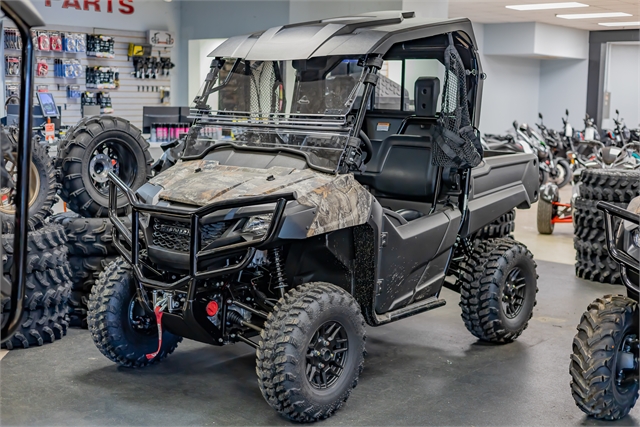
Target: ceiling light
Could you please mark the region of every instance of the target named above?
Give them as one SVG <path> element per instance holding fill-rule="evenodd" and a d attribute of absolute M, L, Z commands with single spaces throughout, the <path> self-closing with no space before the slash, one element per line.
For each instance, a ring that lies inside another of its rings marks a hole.
<path fill-rule="evenodd" d="M 538 10 L 557 9 L 570 8 L 589 7 L 589 5 L 581 3 L 575 2 L 565 2 L 561 3 L 542 3 L 534 4 L 512 5 L 504 6 L 509 9 L 524 11 L 531 10 Z"/>
<path fill-rule="evenodd" d="M 640 21 L 636 22 L 617 22 L 599 23 L 598 25 L 610 27 L 627 26 L 640 26 Z"/>
<path fill-rule="evenodd" d="M 556 17 L 564 19 L 582 19 L 605 18 L 622 17 L 633 16 L 627 13 L 621 12 L 611 12 L 609 13 L 601 13 L 579 14 L 570 14 L 556 15 Z"/>

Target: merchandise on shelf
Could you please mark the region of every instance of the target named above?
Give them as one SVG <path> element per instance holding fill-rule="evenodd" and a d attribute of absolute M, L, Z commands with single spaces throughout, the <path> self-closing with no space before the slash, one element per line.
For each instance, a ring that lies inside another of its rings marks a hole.
<path fill-rule="evenodd" d="M 56 77 L 69 78 L 78 78 L 82 77 L 83 68 L 79 60 L 73 59 L 60 59 L 56 58 L 54 61 L 54 73 Z"/>
<path fill-rule="evenodd" d="M 22 42 L 19 31 L 15 28 L 4 28 L 4 49 L 18 50 L 22 49 Z"/>
<path fill-rule="evenodd" d="M 82 93 L 80 89 L 80 85 L 68 85 L 67 88 L 67 98 L 72 99 L 77 99 L 81 98 Z"/>
<path fill-rule="evenodd" d="M 49 32 L 50 50 L 52 51 L 61 52 L 63 49 L 62 42 L 62 38 L 59 32 Z"/>
<path fill-rule="evenodd" d="M 108 36 L 89 34 L 86 42 L 87 44 L 86 48 L 87 56 L 99 57 L 106 58 L 114 58 L 115 56 L 114 45 L 115 43 L 113 38 Z"/>
<path fill-rule="evenodd" d="M 18 56 L 5 55 L 5 76 L 19 76 L 20 74 L 21 62 L 21 58 Z"/>
<path fill-rule="evenodd" d="M 96 95 L 97 104 L 100 106 L 100 110 L 101 114 L 112 114 L 114 111 L 112 105 L 110 94 L 107 92 L 98 92 Z"/>
<path fill-rule="evenodd" d="M 68 52 L 86 52 L 86 35 L 81 33 L 62 33 L 62 47 L 63 51 Z"/>
<path fill-rule="evenodd" d="M 170 58 L 162 57 L 152 57 L 134 56 L 133 58 L 134 72 L 132 73 L 136 78 L 143 79 L 155 79 L 161 76 L 170 76 L 170 70 L 175 67 L 175 64 L 171 62 Z"/>
<path fill-rule="evenodd" d="M 36 45 L 36 50 L 43 51 L 50 51 L 51 49 L 51 42 L 49 37 L 49 33 L 46 31 L 37 31 L 36 34 L 36 40 L 35 47 Z"/>
<path fill-rule="evenodd" d="M 49 67 L 47 60 L 47 58 L 42 57 L 38 57 L 36 61 L 36 76 L 39 77 L 45 77 L 48 75 Z"/>
<path fill-rule="evenodd" d="M 119 70 L 115 67 L 86 67 L 86 88 L 109 89 L 114 89 L 119 87 Z"/>
<path fill-rule="evenodd" d="M 5 84 L 5 97 L 8 101 L 9 98 L 19 98 L 20 92 L 20 85 L 18 84 Z"/>

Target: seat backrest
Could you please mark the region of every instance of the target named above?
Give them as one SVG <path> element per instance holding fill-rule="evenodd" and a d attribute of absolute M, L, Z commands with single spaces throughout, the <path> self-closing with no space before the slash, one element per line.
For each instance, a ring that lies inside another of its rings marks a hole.
<path fill-rule="evenodd" d="M 415 115 L 406 118 L 400 128 L 398 134 L 391 135 L 380 142 L 372 141 L 374 154 L 364 173 L 355 176 L 360 183 L 368 186 L 375 196 L 425 202 L 431 201 L 435 195 L 438 170 L 432 163 L 432 139 L 431 134 L 436 118 L 437 102 L 440 91 L 440 83 L 438 77 L 421 77 L 415 83 Z"/>
<path fill-rule="evenodd" d="M 362 184 L 368 186 L 376 196 L 400 199 L 404 200 L 429 201 L 433 198 L 435 192 L 437 173 L 437 167 L 431 163 L 432 141 L 430 136 L 391 135 L 382 142 L 377 152 L 368 164 L 365 173 L 356 175 L 356 179 Z"/>

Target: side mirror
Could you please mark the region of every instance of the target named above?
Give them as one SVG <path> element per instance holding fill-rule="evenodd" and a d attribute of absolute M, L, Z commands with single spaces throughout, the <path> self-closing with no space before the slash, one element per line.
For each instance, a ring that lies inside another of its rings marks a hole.
<path fill-rule="evenodd" d="M 514 120 L 512 124 L 515 129 L 517 130 L 519 128 L 519 124 L 517 120 Z"/>
<path fill-rule="evenodd" d="M 619 111 L 617 108 L 615 111 L 617 115 L 619 115 Z"/>
<path fill-rule="evenodd" d="M 567 109 L 565 109 L 565 115 L 569 116 L 567 115 L 569 115 L 569 110 Z"/>
<path fill-rule="evenodd" d="M 542 120 L 543 119 L 543 115 L 540 113 L 538 113 L 538 117 Z"/>

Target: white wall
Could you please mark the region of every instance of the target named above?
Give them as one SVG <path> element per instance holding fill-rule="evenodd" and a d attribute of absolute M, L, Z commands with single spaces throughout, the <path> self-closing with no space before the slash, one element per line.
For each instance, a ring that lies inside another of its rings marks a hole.
<path fill-rule="evenodd" d="M 223 42 L 227 38 L 218 38 L 220 39 L 188 40 L 189 64 L 189 90 L 188 94 L 189 106 L 195 97 L 204 83 L 206 77 L 210 69 L 211 60 L 208 56 L 213 50 Z M 217 93 L 210 97 L 212 105 L 216 105 Z"/>
<path fill-rule="evenodd" d="M 616 128 L 611 118 L 615 117 L 615 110 L 619 109 L 621 118 L 624 118 L 628 128 L 635 128 L 640 126 L 640 43 L 608 43 L 609 50 L 606 73 L 605 90 L 611 93 L 609 119 L 603 119 L 602 127 L 612 129 Z"/>
<path fill-rule="evenodd" d="M 484 53 L 484 49 L 487 45 L 485 30 L 486 26 L 482 24 L 473 24 L 474 30 L 479 48 L 481 65 L 488 78 L 484 82 L 482 103 L 479 129 L 484 133 L 502 133 L 509 129 L 514 120 L 521 122 L 533 123 L 537 117 L 539 90 L 540 60 L 536 59 L 505 56 L 488 55 Z"/>
<path fill-rule="evenodd" d="M 583 129 L 583 118 L 586 111 L 588 60 L 553 59 L 555 60 L 541 60 L 540 73 L 539 110 L 544 116 L 544 121 L 547 126 L 557 130 L 562 128 L 562 118 L 565 113 L 565 109 L 569 110 L 569 121 L 575 129 Z"/>
<path fill-rule="evenodd" d="M 480 130 L 485 133 L 500 133 L 510 129 L 514 120 L 531 124 L 536 123 L 539 111 L 545 116 L 545 124 L 557 129 L 561 127 L 561 119 L 567 107 L 570 111 L 570 120 L 574 127 L 581 128 L 583 118 L 586 108 L 587 74 L 588 61 L 584 59 L 556 59 L 561 56 L 586 57 L 588 46 L 588 33 L 584 31 L 565 29 L 533 23 L 519 23 L 517 24 L 474 24 L 474 30 L 478 43 L 483 70 L 488 76 L 484 83 L 480 126 Z"/>

